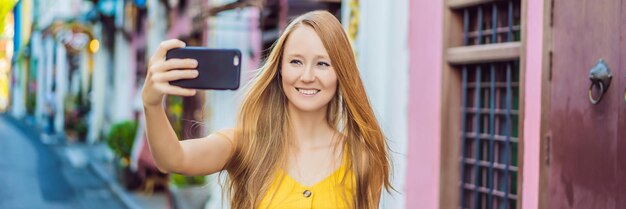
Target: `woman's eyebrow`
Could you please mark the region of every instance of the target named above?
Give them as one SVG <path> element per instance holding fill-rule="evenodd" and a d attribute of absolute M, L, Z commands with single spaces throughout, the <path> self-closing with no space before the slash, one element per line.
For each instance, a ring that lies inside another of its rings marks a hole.
<path fill-rule="evenodd" d="M 318 56 L 317 54 L 315 58 L 329 59 L 329 56 L 325 55 L 323 55 L 319 54 Z"/>
<path fill-rule="evenodd" d="M 290 53 L 285 55 L 289 58 L 293 57 L 304 58 L 306 57 L 301 54 L 297 53 Z M 329 59 L 329 56 L 327 55 L 322 54 L 318 54 L 313 57 L 316 59 L 322 58 L 325 59 Z"/>
<path fill-rule="evenodd" d="M 301 58 L 305 57 L 301 55 L 296 53 L 289 53 L 291 54 L 286 54 L 286 57 L 290 57 L 288 58 L 295 57 Z"/>

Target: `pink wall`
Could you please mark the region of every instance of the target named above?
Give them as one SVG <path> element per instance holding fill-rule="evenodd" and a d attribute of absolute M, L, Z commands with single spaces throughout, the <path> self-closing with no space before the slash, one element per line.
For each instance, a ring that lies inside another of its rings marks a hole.
<path fill-rule="evenodd" d="M 523 176 L 522 209 L 533 209 L 538 207 L 539 175 L 539 163 L 540 139 L 541 103 L 541 83 L 543 44 L 543 17 L 544 3 L 540 0 L 527 0 L 527 11 L 526 18 L 527 22 L 526 35 L 526 70 L 525 91 L 524 142 L 524 156 L 523 158 L 524 164 Z"/>
<path fill-rule="evenodd" d="M 414 0 L 410 2 L 409 23 L 409 45 L 410 49 L 409 62 L 410 67 L 409 94 L 409 116 L 408 126 L 409 133 L 407 169 L 405 190 L 406 200 L 406 208 L 434 209 L 439 208 L 440 151 L 441 127 L 441 98 L 442 90 L 441 83 L 443 23 L 443 0 L 420 1 Z"/>

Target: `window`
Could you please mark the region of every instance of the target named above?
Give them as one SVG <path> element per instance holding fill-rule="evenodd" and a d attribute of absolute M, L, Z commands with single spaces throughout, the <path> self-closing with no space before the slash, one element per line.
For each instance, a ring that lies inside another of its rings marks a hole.
<path fill-rule="evenodd" d="M 451 12 L 450 27 L 462 27 L 449 29 L 449 31 L 457 31 L 463 34 L 452 35 L 447 52 L 446 59 L 452 71 L 460 78 L 460 102 L 452 105 L 460 105 L 460 133 L 458 156 L 459 175 L 457 179 L 459 202 L 457 208 L 518 208 L 518 174 L 520 170 L 518 163 L 519 132 L 520 64 L 521 32 L 521 0 L 500 1 L 488 0 L 448 0 L 447 5 Z"/>

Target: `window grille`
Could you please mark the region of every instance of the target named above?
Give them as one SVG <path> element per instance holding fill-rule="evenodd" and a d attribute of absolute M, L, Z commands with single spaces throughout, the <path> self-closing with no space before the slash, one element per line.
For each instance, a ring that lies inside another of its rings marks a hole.
<path fill-rule="evenodd" d="M 517 61 L 468 65 L 461 66 L 462 81 L 461 134 L 461 155 L 460 159 L 461 167 L 461 208 L 516 208 L 517 200 L 518 147 L 519 95 L 519 65 Z"/>
<path fill-rule="evenodd" d="M 520 0 L 511 0 L 509 1 L 497 1 L 487 4 L 483 4 L 456 10 L 457 13 L 461 13 L 463 20 L 464 38 L 463 42 L 465 46 L 476 45 L 510 42 L 520 41 L 520 27 L 521 23 L 520 6 Z"/>

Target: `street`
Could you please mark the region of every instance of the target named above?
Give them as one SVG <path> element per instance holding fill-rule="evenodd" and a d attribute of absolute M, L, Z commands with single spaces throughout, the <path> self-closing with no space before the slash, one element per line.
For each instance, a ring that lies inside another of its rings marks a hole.
<path fill-rule="evenodd" d="M 65 209 L 78 208 L 125 208 L 121 201 L 112 193 L 105 181 L 98 177 L 87 164 L 84 156 L 70 146 L 57 144 L 43 144 L 39 132 L 32 130 L 22 124 L 18 124 L 6 116 L 0 115 L 0 186 L 0 209 L 34 209 L 61 208 Z"/>

